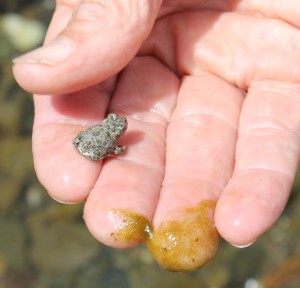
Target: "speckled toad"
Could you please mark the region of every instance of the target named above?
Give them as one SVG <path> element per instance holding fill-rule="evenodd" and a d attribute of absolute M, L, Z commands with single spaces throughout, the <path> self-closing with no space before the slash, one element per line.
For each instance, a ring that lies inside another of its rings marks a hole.
<path fill-rule="evenodd" d="M 121 117 L 115 114 L 109 114 L 107 118 L 100 123 L 80 132 L 73 140 L 74 145 L 82 155 L 92 160 L 99 160 L 115 155 L 120 154 L 125 152 L 126 146 L 117 146 L 117 142 L 119 139 L 125 132 L 127 128 L 127 120 L 125 117 Z"/>

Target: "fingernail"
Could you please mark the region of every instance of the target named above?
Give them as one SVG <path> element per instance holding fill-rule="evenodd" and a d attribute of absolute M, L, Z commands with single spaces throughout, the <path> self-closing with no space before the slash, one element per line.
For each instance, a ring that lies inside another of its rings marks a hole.
<path fill-rule="evenodd" d="M 256 240 L 256 239 L 250 243 L 242 245 L 236 245 L 231 243 L 231 245 L 237 248 L 246 248 L 252 245 Z"/>
<path fill-rule="evenodd" d="M 13 59 L 13 63 L 25 63 L 38 64 L 55 65 L 60 63 L 67 59 L 73 51 L 74 45 L 73 41 L 70 39 L 65 37 L 59 36 L 48 44 L 42 47 L 36 49 L 30 52 L 20 56 Z"/>
<path fill-rule="evenodd" d="M 81 201 L 76 202 L 66 201 L 64 201 L 55 197 L 48 192 L 49 196 L 57 202 L 61 204 L 71 205 L 75 204 L 79 204 L 80 202 Z"/>

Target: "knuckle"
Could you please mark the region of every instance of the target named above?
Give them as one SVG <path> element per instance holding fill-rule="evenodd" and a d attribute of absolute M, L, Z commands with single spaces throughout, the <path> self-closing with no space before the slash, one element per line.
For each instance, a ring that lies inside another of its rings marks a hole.
<path fill-rule="evenodd" d="M 252 119 L 252 124 L 247 127 L 242 127 L 242 129 L 240 129 L 240 134 L 246 135 L 261 136 L 265 136 L 289 134 L 292 133 L 291 128 L 286 122 L 281 119 L 267 115 L 263 115 L 265 116 L 256 117 L 256 119 Z"/>

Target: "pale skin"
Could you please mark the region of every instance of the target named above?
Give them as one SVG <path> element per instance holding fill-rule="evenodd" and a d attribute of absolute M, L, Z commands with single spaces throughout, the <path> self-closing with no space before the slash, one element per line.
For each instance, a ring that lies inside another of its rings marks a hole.
<path fill-rule="evenodd" d="M 33 135 L 33 152 L 36 171 L 41 182 L 53 198 L 63 203 L 75 203 L 85 201 L 84 219 L 92 234 L 100 241 L 110 246 L 129 247 L 138 243 L 115 243 L 110 236 L 115 224 L 108 208 L 121 208 L 144 215 L 156 227 L 167 218 L 170 212 L 194 206 L 203 200 L 217 201 L 214 217 L 215 224 L 221 236 L 233 245 L 246 247 L 274 224 L 286 205 L 299 162 L 300 146 L 300 9 L 298 1 L 271 0 L 211 1 L 179 0 L 92 1 L 60 0 L 48 31 L 45 47 L 20 57 L 15 61 L 14 74 L 21 86 L 34 94 L 35 116 Z M 127 153 L 103 162 L 92 162 L 79 155 L 72 145 L 72 140 L 79 131 L 102 120 L 109 111 L 128 118 L 128 130 L 120 143 L 128 147 Z M 50 49 L 48 45 L 54 39 L 61 39 Z M 120 77 L 118 72 L 125 67 Z"/>

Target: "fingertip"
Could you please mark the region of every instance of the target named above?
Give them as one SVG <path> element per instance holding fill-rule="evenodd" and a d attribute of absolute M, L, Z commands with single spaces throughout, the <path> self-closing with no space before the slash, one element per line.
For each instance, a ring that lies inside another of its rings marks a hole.
<path fill-rule="evenodd" d="M 216 226 L 221 236 L 227 241 L 233 245 L 239 247 L 245 247 L 252 243 L 275 223 L 283 211 L 289 195 L 290 189 L 290 183 L 285 175 L 258 170 L 237 175 L 230 181 L 218 200 L 215 213 L 215 220 Z"/>
<path fill-rule="evenodd" d="M 26 91 L 32 94 L 38 94 L 43 95 L 48 94 L 56 94 L 58 91 L 56 83 L 55 84 L 47 77 L 42 76 L 46 73 L 42 70 L 44 70 L 43 65 L 30 63 L 21 63 L 16 61 L 13 65 L 12 69 L 14 77 L 19 86 Z"/>
<path fill-rule="evenodd" d="M 147 246 L 150 252 L 161 266 L 170 271 L 177 272 L 189 272 L 198 269 L 213 259 L 218 251 L 219 241 L 219 235 L 214 225 L 212 217 L 215 205 L 215 200 L 204 200 L 194 207 L 189 207 L 173 210 L 166 214 L 154 231 L 152 236 L 147 242 Z"/>
<path fill-rule="evenodd" d="M 257 212 L 253 205 L 256 205 L 250 201 L 239 199 L 238 200 L 239 196 L 233 193 L 227 195 L 219 200 L 216 207 L 215 214 L 215 223 L 218 231 L 222 237 L 224 239 L 232 245 L 236 247 L 246 247 L 252 244 L 262 232 L 262 228 L 261 226 L 263 223 L 259 220 L 258 215 L 252 214 Z"/>
<path fill-rule="evenodd" d="M 84 210 L 83 218 L 90 232 L 97 240 L 106 245 L 116 248 L 129 248 L 144 242 L 149 236 L 150 230 L 152 230 L 150 222 L 143 216 L 136 213 L 121 209 L 109 208 L 98 202 L 88 199 L 85 205 Z"/>
<path fill-rule="evenodd" d="M 80 156 L 72 145 L 72 141 L 73 137 L 72 133 L 65 135 L 62 129 L 67 128 L 63 125 L 44 125 L 34 131 L 33 144 L 33 154 L 35 169 L 39 180 L 48 192 L 51 197 L 59 202 L 72 203 L 77 203 L 85 200 L 97 179 L 101 169 L 101 164 L 92 162 Z M 56 135 L 64 135 L 60 137 Z"/>
<path fill-rule="evenodd" d="M 82 74 L 78 73 L 88 61 L 90 71 L 94 68 L 95 63 L 85 57 L 86 52 L 74 46 L 77 46 L 71 38 L 59 36 L 51 42 L 42 47 L 36 49 L 13 59 L 13 74 L 18 84 L 25 90 L 33 94 L 65 94 L 79 90 L 97 83 L 103 79 L 103 77 L 95 78 L 95 73 L 90 73 Z"/>

